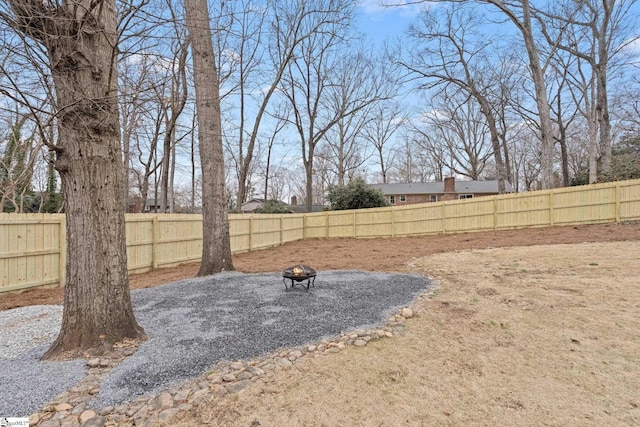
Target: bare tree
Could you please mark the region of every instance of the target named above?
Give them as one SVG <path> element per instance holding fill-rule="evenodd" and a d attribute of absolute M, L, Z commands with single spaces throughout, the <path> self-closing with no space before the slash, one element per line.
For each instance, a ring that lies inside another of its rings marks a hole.
<path fill-rule="evenodd" d="M 540 144 L 540 165 L 542 188 L 551 188 L 555 185 L 554 178 L 554 148 L 555 142 L 545 79 L 545 72 L 547 64 L 547 59 L 543 58 L 537 40 L 537 36 L 535 26 L 535 11 L 529 0 L 476 0 L 476 3 L 490 5 L 504 18 L 513 24 L 521 36 L 527 55 L 529 69 L 534 89 L 534 98 L 536 102 Z M 470 3 L 463 0 L 440 0 L 445 2 Z"/>
<path fill-rule="evenodd" d="M 425 113 L 420 121 L 413 124 L 412 131 L 415 143 L 437 171 L 445 167 L 450 171 L 457 174 L 466 176 L 473 180 L 480 180 L 488 162 L 493 155 L 491 148 L 488 127 L 478 105 L 470 100 L 464 93 L 456 92 L 450 95 L 445 91 L 440 91 L 431 101 L 432 111 Z"/>
<path fill-rule="evenodd" d="M 479 26 L 477 11 L 469 10 L 461 5 L 452 5 L 452 7 L 423 12 L 418 24 L 411 27 L 410 34 L 419 42 L 417 50 L 413 55 L 413 62 L 404 66 L 427 80 L 422 88 L 456 91 L 461 91 L 472 100 L 479 106 L 489 133 L 497 172 L 500 193 L 504 193 L 506 189 L 505 182 L 509 179 L 503 156 L 505 148 L 503 143 L 504 137 L 500 133 L 497 103 L 492 97 L 493 88 L 499 85 L 501 76 L 493 71 L 495 58 L 489 51 L 491 44 L 473 29 Z M 472 176 L 477 175 L 477 171 L 469 171 Z M 447 89 L 453 86 L 457 89 Z"/>
<path fill-rule="evenodd" d="M 15 113 L 8 124 L 8 131 L 5 137 L 0 139 L 0 212 L 7 210 L 20 213 L 25 212 L 25 203 L 31 192 L 31 181 L 34 174 L 35 165 L 43 147 L 43 143 L 38 137 L 37 132 L 28 129 L 25 125 L 29 117 Z"/>
<path fill-rule="evenodd" d="M 594 86 L 593 109 L 598 126 L 601 170 L 604 175 L 608 174 L 611 163 L 611 148 L 612 144 L 608 89 L 610 68 L 615 57 L 623 54 L 625 48 L 639 37 L 631 35 L 637 21 L 632 9 L 637 0 L 585 0 L 578 2 L 561 2 L 549 10 L 535 9 L 535 13 L 543 33 L 548 42 L 569 53 L 589 65 L 591 78 Z M 594 166 L 591 159 L 590 181 L 595 181 L 595 171 L 591 171 Z"/>
<path fill-rule="evenodd" d="M 330 111 L 341 112 L 348 111 L 354 103 L 389 98 L 396 92 L 392 79 L 382 63 L 380 67 L 375 62 L 375 54 L 363 47 L 359 47 L 351 54 L 343 56 L 333 72 L 337 77 L 327 90 L 328 95 L 325 102 L 325 110 Z M 363 134 L 365 126 L 373 119 L 370 112 L 379 101 L 375 101 L 352 114 L 340 117 L 334 126 L 325 134 L 325 141 L 332 155 L 327 159 L 334 165 L 338 185 L 345 185 L 348 178 L 358 171 L 371 156 L 371 152 L 367 148 Z"/>
<path fill-rule="evenodd" d="M 28 0 L 9 0 L 10 10 L 3 10 L 0 17 L 19 33 L 44 47 L 55 90 L 55 105 L 58 127 L 58 142 L 50 147 L 56 154 L 55 166 L 60 174 L 65 201 L 67 242 L 67 259 L 64 310 L 60 334 L 43 357 L 49 359 L 68 352 L 76 357 L 86 351 L 98 354 L 111 350 L 113 344 L 125 338 L 142 338 L 146 335 L 134 318 L 129 294 L 124 220 L 122 152 L 120 146 L 117 95 L 116 91 L 118 31 L 116 27 L 115 0 L 47 2 Z"/>
<path fill-rule="evenodd" d="M 402 182 L 406 183 L 419 182 L 427 182 L 442 176 L 442 171 L 434 169 L 430 153 L 428 153 L 416 144 L 415 135 L 407 134 L 404 138 L 403 144 L 398 148 L 397 153 L 396 160 L 389 171 L 391 182 Z"/>
<path fill-rule="evenodd" d="M 196 104 L 202 176 L 203 234 L 203 248 L 201 264 L 198 275 L 202 276 L 234 269 L 231 254 L 228 217 L 225 190 L 225 173 L 220 112 L 220 103 L 218 75 L 215 61 L 207 0 L 185 0 L 186 19 L 192 50 Z"/>
<path fill-rule="evenodd" d="M 168 99 L 164 99 L 163 102 L 165 108 L 163 109 L 165 126 L 163 144 L 162 172 L 160 186 L 161 195 L 160 200 L 160 208 L 163 213 L 169 208 L 169 212 L 173 212 L 173 201 L 171 197 L 173 185 L 173 173 L 175 169 L 175 152 L 178 141 L 176 129 L 178 125 L 178 121 L 184 109 L 188 99 L 187 75 L 186 66 L 188 50 L 188 43 L 182 43 L 176 53 L 172 66 L 170 83 L 170 87 Z"/>
<path fill-rule="evenodd" d="M 389 144 L 392 138 L 399 128 L 405 124 L 406 117 L 396 102 L 381 102 L 372 107 L 371 114 L 371 118 L 364 126 L 362 130 L 362 134 L 365 139 L 375 147 L 381 174 L 382 183 L 388 183 L 387 170 L 393 158 L 393 150 L 389 148 Z"/>
<path fill-rule="evenodd" d="M 336 66 L 347 58 L 341 51 L 345 45 L 346 31 L 352 15 L 353 2 L 346 0 L 323 0 L 318 3 L 324 5 L 324 9 L 334 11 L 322 18 L 326 24 L 323 32 L 317 32 L 300 43 L 300 49 L 288 67 L 287 74 L 283 78 L 282 86 L 283 94 L 291 104 L 293 111 L 293 116 L 290 121 L 298 133 L 306 176 L 306 211 L 311 211 L 314 193 L 313 189 L 314 159 L 316 149 L 325 138 L 326 134 L 342 119 L 350 116 L 385 97 L 378 92 L 372 93 L 367 91 L 361 92 L 357 91 L 338 109 L 329 109 L 327 103 L 331 96 L 331 88 L 340 85 L 339 78 L 336 74 Z M 319 23 L 312 21 L 304 24 L 315 28 Z"/>

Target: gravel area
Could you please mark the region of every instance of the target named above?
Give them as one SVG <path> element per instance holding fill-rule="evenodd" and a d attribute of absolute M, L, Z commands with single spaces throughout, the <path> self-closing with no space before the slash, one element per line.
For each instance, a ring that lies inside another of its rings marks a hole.
<path fill-rule="evenodd" d="M 318 274 L 315 287 L 308 292 L 298 286 L 286 293 L 280 274 L 245 274 L 234 272 L 181 281 L 157 287 L 132 291 L 135 315 L 149 337 L 139 348 L 137 352 L 111 371 L 102 383 L 101 392 L 91 404 L 96 408 L 127 402 L 143 394 L 154 393 L 208 371 L 219 361 L 252 358 L 285 347 L 293 347 L 335 336 L 343 331 L 372 327 L 384 323 L 393 312 L 408 304 L 432 284 L 424 276 L 353 271 L 323 271 Z M 37 361 L 58 333 L 61 314 L 61 306 L 36 306 L 0 312 L 0 416 L 27 416 L 75 384 L 84 375 L 85 365 L 83 360 L 50 363 Z"/>

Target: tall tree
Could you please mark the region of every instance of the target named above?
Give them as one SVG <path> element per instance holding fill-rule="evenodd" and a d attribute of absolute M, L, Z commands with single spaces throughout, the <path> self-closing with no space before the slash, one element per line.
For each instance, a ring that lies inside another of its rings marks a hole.
<path fill-rule="evenodd" d="M 371 120 L 364 126 L 363 133 L 364 138 L 375 147 L 381 174 L 382 183 L 388 183 L 387 171 L 393 158 L 393 151 L 389 147 L 391 139 L 396 132 L 404 123 L 406 119 L 397 103 L 389 102 L 382 102 L 375 105 L 371 112 Z"/>
<path fill-rule="evenodd" d="M 554 164 L 555 156 L 554 147 L 555 143 L 553 126 L 545 81 L 546 59 L 542 56 L 534 24 L 536 23 L 534 9 L 529 0 L 475 0 L 476 3 L 489 5 L 508 21 L 512 23 L 521 36 L 526 51 L 529 69 L 534 88 L 534 98 L 536 103 L 539 126 L 540 152 L 540 166 L 542 187 L 546 189 L 551 188 L 555 185 L 554 180 Z M 441 2 L 462 3 L 470 3 L 464 0 L 437 0 Z"/>
<path fill-rule="evenodd" d="M 194 81 L 196 97 L 196 108 L 198 120 L 198 136 L 202 175 L 203 242 L 203 249 L 199 276 L 208 275 L 226 270 L 234 270 L 231 254 L 228 216 L 225 189 L 225 173 L 220 110 L 219 84 L 213 48 L 212 35 L 210 27 L 207 0 L 185 0 L 186 19 L 192 50 Z"/>
<path fill-rule="evenodd" d="M 441 91 L 461 92 L 468 98 L 467 102 L 476 102 L 489 132 L 498 178 L 499 193 L 504 193 L 506 188 L 505 183 L 508 178 L 507 171 L 503 157 L 503 147 L 496 114 L 497 109 L 491 98 L 491 88 L 498 85 L 493 71 L 492 56 L 487 51 L 490 44 L 473 30 L 479 26 L 477 11 L 469 10 L 460 5 L 453 5 L 448 8 L 423 12 L 417 25 L 412 26 L 410 34 L 419 41 L 419 50 L 414 55 L 413 63 L 406 66 L 411 70 L 429 81 L 422 86 L 428 88 L 437 88 Z M 478 166 L 476 155 L 471 155 L 472 151 L 466 150 L 473 165 Z M 477 179 L 479 171 L 473 166 L 470 171 L 472 179 Z M 472 125 L 474 135 L 480 135 L 476 125 Z M 474 147 L 478 147 L 478 143 L 471 144 L 473 140 L 466 140 Z"/>
<path fill-rule="evenodd" d="M 632 10 L 638 0 L 584 0 L 577 2 L 562 2 L 554 4 L 550 10 L 543 10 L 539 8 L 534 10 L 542 31 L 548 42 L 569 53 L 579 60 L 589 64 L 589 74 L 593 83 L 593 97 L 590 102 L 593 106 L 594 119 L 597 123 L 599 144 L 600 168 L 603 174 L 607 175 L 611 166 L 611 154 L 612 146 L 611 123 L 609 108 L 609 84 L 611 67 L 615 57 L 624 53 L 626 47 L 639 38 L 634 33 L 638 20 Z M 596 171 L 590 171 L 590 180 L 595 181 Z M 595 167 L 592 160 L 591 167 Z"/>
<path fill-rule="evenodd" d="M 335 109 L 330 105 L 333 89 L 341 86 L 338 64 L 351 60 L 351 56 L 344 54 L 347 41 L 352 41 L 347 31 L 353 15 L 354 2 L 350 0 L 319 0 L 311 3 L 319 9 L 332 12 L 303 23 L 306 28 L 319 26 L 318 18 L 324 22 L 322 31 L 315 32 L 300 43 L 300 49 L 290 63 L 282 82 L 282 91 L 293 109 L 293 117 L 289 119 L 297 132 L 300 142 L 306 177 L 306 209 L 310 212 L 312 208 L 314 193 L 313 189 L 314 161 L 316 150 L 325 139 L 327 133 L 342 119 L 350 116 L 385 98 L 378 84 L 374 84 L 375 90 L 371 91 L 368 85 L 350 87 L 349 98 Z"/>
<path fill-rule="evenodd" d="M 113 344 L 125 338 L 145 338 L 144 330 L 135 321 L 129 293 L 124 216 L 122 165 L 118 117 L 116 64 L 118 40 L 115 0 L 69 0 L 65 1 L 9 0 L 10 10 L 0 16 L 19 33 L 45 48 L 55 90 L 55 109 L 58 125 L 58 142 L 50 147 L 56 152 L 55 166 L 61 178 L 66 210 L 67 258 L 63 317 L 60 334 L 43 357 L 47 359 L 56 358 L 62 353 L 78 356 L 85 352 L 100 354 L 110 351 Z"/>

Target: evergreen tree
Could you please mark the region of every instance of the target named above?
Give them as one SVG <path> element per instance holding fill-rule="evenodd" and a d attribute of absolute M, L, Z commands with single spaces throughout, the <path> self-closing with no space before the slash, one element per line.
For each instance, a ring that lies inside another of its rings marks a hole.
<path fill-rule="evenodd" d="M 359 178 L 352 181 L 348 184 L 344 186 L 334 186 L 330 187 L 327 198 L 330 203 L 333 210 L 359 209 L 366 208 L 383 207 L 388 205 L 384 195 L 380 190 L 369 185 L 362 179 Z"/>

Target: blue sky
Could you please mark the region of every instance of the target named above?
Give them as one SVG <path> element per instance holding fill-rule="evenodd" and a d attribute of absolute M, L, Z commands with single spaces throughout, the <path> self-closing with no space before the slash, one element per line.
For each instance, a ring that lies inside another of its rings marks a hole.
<path fill-rule="evenodd" d="M 393 38 L 402 36 L 409 24 L 413 22 L 420 11 L 426 5 L 414 4 L 409 4 L 404 0 L 360 0 L 359 3 L 357 21 L 359 29 L 378 45 L 388 38 Z"/>

